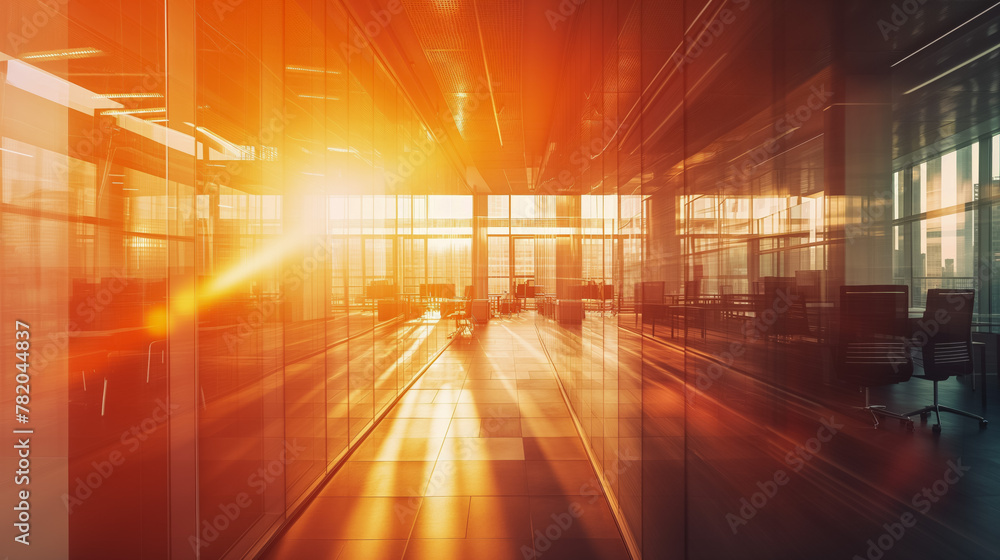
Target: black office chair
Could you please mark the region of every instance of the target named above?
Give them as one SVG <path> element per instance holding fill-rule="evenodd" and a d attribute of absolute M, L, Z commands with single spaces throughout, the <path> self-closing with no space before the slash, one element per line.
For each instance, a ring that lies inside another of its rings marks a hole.
<path fill-rule="evenodd" d="M 926 341 L 921 348 L 923 359 L 923 374 L 916 377 L 933 381 L 933 404 L 908 414 L 910 416 L 920 415 L 922 421 L 926 421 L 931 412 L 935 413 L 937 422 L 932 428 L 935 434 L 941 432 L 940 412 L 944 411 L 978 420 L 981 427 L 987 427 L 988 421 L 983 417 L 939 404 L 938 382 L 953 376 L 974 374 L 971 328 L 975 297 L 974 290 L 932 289 L 928 291 L 926 310 L 921 323 L 925 327 L 913 335 L 921 333 L 920 342 Z"/>
<path fill-rule="evenodd" d="M 913 423 L 909 416 L 889 411 L 882 405 L 871 405 L 869 393 L 870 387 L 883 386 L 907 381 L 913 375 L 913 363 L 909 350 L 907 319 L 909 298 L 907 286 L 883 285 L 842 286 L 840 293 L 840 330 L 835 352 L 835 365 L 839 379 L 863 388 L 865 393 L 865 405 L 861 408 L 872 415 L 876 430 L 879 425 L 879 416 L 896 418 L 912 432 Z"/>

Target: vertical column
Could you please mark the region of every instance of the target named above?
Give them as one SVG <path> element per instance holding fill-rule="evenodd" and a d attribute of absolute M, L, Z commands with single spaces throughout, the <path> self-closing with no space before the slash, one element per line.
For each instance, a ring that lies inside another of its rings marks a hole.
<path fill-rule="evenodd" d="M 478 299 L 488 298 L 488 272 L 489 265 L 488 242 L 488 196 L 484 194 L 473 194 L 473 232 L 472 243 L 473 275 L 473 298 Z"/>
<path fill-rule="evenodd" d="M 64 241 L 74 240 L 78 230 L 68 223 L 72 214 L 44 220 L 34 212 L 59 212 L 60 205 L 44 206 L 67 196 L 66 178 L 76 178 L 64 155 L 47 156 L 31 144 L 27 156 L 0 151 L 0 179 L 6 166 L 10 176 L 0 184 L 0 191 L 16 200 L 19 187 L 37 194 L 39 202 L 29 203 L 31 213 L 0 212 L 0 338 L 3 351 L 0 380 L 0 402 L 5 412 L 0 427 L 3 435 L 0 465 L 4 475 L 0 483 L 0 495 L 4 496 L 4 554 L 26 559 L 63 558 L 69 554 L 69 519 L 66 498 L 73 490 L 69 483 L 69 371 L 79 327 L 72 311 L 72 278 L 80 262 Z M 1 49 L 16 54 L 40 49 L 39 44 L 67 45 L 67 19 L 61 16 L 50 19 L 46 7 L 14 2 L 0 9 L 8 17 L 7 40 Z M 35 144 L 29 131 L 6 128 L 34 112 L 7 89 L 0 93 L 0 136 Z M 50 134 L 53 148 L 69 150 L 65 144 L 73 131 L 68 108 L 51 110 L 37 120 L 40 134 Z M 0 83 L 7 84 L 7 73 L 22 63 L 0 52 Z M 43 18 L 49 24 L 37 35 L 25 36 L 22 30 Z M 19 168 L 30 170 L 30 185 L 18 186 L 20 173 L 10 172 Z M 56 61 L 45 67 L 57 75 L 66 71 L 68 63 Z"/>
<path fill-rule="evenodd" d="M 831 246 L 828 283 L 834 291 L 839 284 L 892 284 L 892 201 L 891 184 L 892 162 L 892 89 L 889 53 L 878 33 L 855 28 L 863 24 L 853 22 L 846 5 L 835 5 L 837 25 L 834 40 L 834 57 L 833 102 L 827 113 L 825 124 L 826 189 L 832 200 L 842 199 L 844 203 L 831 218 L 844 220 L 844 244 Z"/>
<path fill-rule="evenodd" d="M 168 365 L 169 403 L 174 412 L 171 417 L 169 439 L 170 450 L 169 475 L 170 483 L 169 518 L 170 559 L 193 559 L 199 557 L 189 541 L 198 534 L 198 363 L 196 357 L 196 303 L 193 241 L 195 209 L 194 182 L 195 158 L 180 151 L 194 146 L 177 146 L 167 150 L 165 191 L 167 195 L 168 261 L 167 303 L 168 325 Z M 191 131 L 183 123 L 196 122 L 196 96 L 194 79 L 196 75 L 195 22 L 195 8 L 193 0 L 173 0 L 166 4 L 166 103 L 169 128 L 187 133 Z"/>
<path fill-rule="evenodd" d="M 262 144 L 272 148 L 279 156 L 276 162 L 260 162 L 261 184 L 283 185 L 285 180 L 285 159 L 279 155 L 285 154 L 282 131 L 294 120 L 284 103 L 285 19 L 284 5 L 280 2 L 260 2 L 261 32 L 260 55 L 261 76 L 259 118 Z M 265 378 L 261 414 L 264 422 L 262 459 L 265 464 L 280 456 L 286 440 L 285 401 L 284 375 L 276 375 Z M 283 305 L 278 320 L 268 323 L 262 331 L 265 342 L 261 345 L 263 372 L 280 369 L 285 361 L 284 344 L 287 320 Z M 264 518 L 281 517 L 287 510 L 286 487 L 283 481 L 267 485 L 262 496 Z M 272 127 L 273 119 L 277 119 L 282 124 Z M 282 232 L 289 226 L 283 219 Z M 279 280 L 280 290 L 284 289 L 284 284 Z M 282 197 L 283 207 L 286 200 Z"/>
<path fill-rule="evenodd" d="M 913 223 L 908 222 L 900 226 L 902 239 L 901 248 L 902 254 L 899 259 L 900 269 L 897 277 L 901 277 L 908 285 L 913 286 L 913 250 L 914 246 Z M 901 191 L 898 197 L 898 203 L 900 207 L 899 216 L 912 216 L 912 199 L 913 179 L 912 168 L 906 167 L 901 174 L 900 180 L 901 186 Z"/>
<path fill-rule="evenodd" d="M 978 246 L 976 253 L 975 274 L 977 305 L 980 314 L 988 315 L 991 311 L 994 290 L 992 281 L 994 262 L 994 250 L 992 240 L 993 225 L 992 214 L 992 203 L 997 186 L 993 183 L 992 178 L 996 172 L 992 167 L 992 147 L 990 134 L 979 137 L 979 180 L 976 215 L 978 234 L 976 242 Z"/>
<path fill-rule="evenodd" d="M 555 205 L 557 224 L 560 230 L 567 228 L 573 232 L 569 235 L 561 234 L 557 237 L 555 258 L 556 274 L 556 293 L 559 300 L 580 298 L 574 287 L 580 286 L 582 279 L 581 197 L 577 195 L 557 196 Z"/>

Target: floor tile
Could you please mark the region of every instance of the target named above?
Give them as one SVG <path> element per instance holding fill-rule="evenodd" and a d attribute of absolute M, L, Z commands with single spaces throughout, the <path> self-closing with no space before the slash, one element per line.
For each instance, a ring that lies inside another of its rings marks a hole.
<path fill-rule="evenodd" d="M 370 497 L 415 496 L 422 496 L 434 467 L 434 462 L 370 462 L 348 461 L 320 492 L 320 496 L 366 496 Z"/>
<path fill-rule="evenodd" d="M 532 417 L 522 417 L 521 421 L 522 425 L 522 432 L 525 437 L 569 437 L 577 434 L 575 426 L 570 418 Z"/>
<path fill-rule="evenodd" d="M 455 342 L 400 399 L 265 556 L 269 559 L 393 560 L 408 559 L 543 560 L 627 560 L 624 545 L 563 398 L 554 372 L 548 365 L 530 321 L 506 320 L 480 328 L 473 339 Z M 353 395 L 353 421 L 344 425 L 353 435 L 371 419 L 368 415 L 391 390 Z M 619 426 L 602 426 L 587 416 L 585 427 L 606 435 Z M 592 406 L 605 406 L 605 399 Z"/>
<path fill-rule="evenodd" d="M 343 542 L 344 546 L 337 560 L 401 560 L 407 544 L 407 540 L 354 540 Z M 312 557 L 306 556 L 301 559 L 305 560 Z"/>
<path fill-rule="evenodd" d="M 442 447 L 439 460 L 448 461 L 518 460 L 524 461 L 524 452 L 521 438 L 447 438 Z"/>
<path fill-rule="evenodd" d="M 587 455 L 582 443 L 578 437 L 524 437 L 523 441 L 525 452 L 526 460 L 587 460 Z"/>
<path fill-rule="evenodd" d="M 417 539 L 460 539 L 466 537 L 470 506 L 470 497 L 464 496 L 457 497 L 427 497 L 422 500 L 419 513 L 416 520 L 411 537 Z"/>
<path fill-rule="evenodd" d="M 520 538 L 530 536 L 531 532 L 529 501 L 528 496 L 472 496 L 471 501 L 467 537 L 488 539 L 497 538 Z"/>
<path fill-rule="evenodd" d="M 351 461 L 433 461 L 437 459 L 444 438 L 411 438 L 392 438 L 370 439 L 363 442 L 351 457 Z"/>
<path fill-rule="evenodd" d="M 407 539 L 416 516 L 403 514 L 411 505 L 410 498 L 360 497 L 317 497 L 291 526 L 286 533 L 286 538 L 315 538 L 320 537 L 339 540 L 360 539 Z"/>
<path fill-rule="evenodd" d="M 530 551 L 532 546 L 530 540 L 526 539 L 522 540 L 494 539 L 487 540 L 467 539 L 443 539 L 439 540 L 415 540 L 410 542 L 403 560 L 517 560 L 525 558 L 522 547 L 526 547 Z"/>
<path fill-rule="evenodd" d="M 339 556 L 344 547 L 344 542 L 326 539 L 293 539 L 283 538 L 265 555 L 264 560 L 300 560 L 304 558 L 314 558 L 318 560 L 336 560 Z"/>
<path fill-rule="evenodd" d="M 526 495 L 527 485 L 524 461 L 439 461 L 432 476 L 432 480 L 426 496 L 453 496 Z"/>
<path fill-rule="evenodd" d="M 542 460 L 544 461 L 526 461 L 528 488 L 530 495 L 570 495 L 577 494 L 592 495 L 601 493 L 600 484 L 588 460 L 570 461 Z"/>
<path fill-rule="evenodd" d="M 550 526 L 559 526 L 562 538 L 591 539 L 608 539 L 621 538 L 609 507 L 603 497 L 594 495 L 580 495 L 576 496 L 530 496 L 530 512 L 533 532 L 540 531 L 544 534 Z"/>

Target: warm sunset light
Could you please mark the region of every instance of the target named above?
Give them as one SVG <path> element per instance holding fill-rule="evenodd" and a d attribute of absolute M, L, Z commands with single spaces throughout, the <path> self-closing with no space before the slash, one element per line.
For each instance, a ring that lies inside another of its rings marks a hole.
<path fill-rule="evenodd" d="M 6 528 L 0 559 L 51 560 L 859 560 L 1000 558 L 996 427 L 1000 333 L 1000 3 L 986 0 L 163 0 L 5 0 L 0 11 L 0 199 L 0 433 L 0 506 Z"/>

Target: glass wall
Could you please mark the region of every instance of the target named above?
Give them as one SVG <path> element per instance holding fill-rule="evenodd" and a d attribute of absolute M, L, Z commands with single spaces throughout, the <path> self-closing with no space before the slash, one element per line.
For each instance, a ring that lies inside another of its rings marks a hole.
<path fill-rule="evenodd" d="M 449 339 L 438 305 L 421 297 L 425 284 L 470 285 L 472 202 L 456 170 L 339 1 L 133 2 L 126 5 L 15 1 L 3 4 L 5 46 L 0 47 L 0 312 L 4 339 L 14 341 L 17 320 L 30 332 L 31 411 L 22 428 L 33 429 L 31 493 L 33 543 L 24 558 L 224 558 L 251 554 L 267 541 Z M 1 400 L 14 408 L 15 376 L 4 363 Z M 3 468 L 16 471 L 17 457 L 8 444 Z M 4 477 L 5 495 L 21 489 Z"/>
<path fill-rule="evenodd" d="M 535 274 L 549 296 L 535 322 L 633 555 L 644 558 L 851 557 L 895 515 L 917 481 L 889 465 L 928 466 L 920 453 L 878 437 L 866 439 L 872 424 L 850 410 L 865 400 L 833 367 L 841 285 L 907 284 L 913 308 L 924 308 L 928 288 L 975 287 L 981 322 L 997 303 L 994 217 L 999 99 L 984 86 L 987 55 L 953 37 L 908 56 L 965 22 L 962 34 L 995 38 L 995 16 L 975 18 L 986 6 L 920 7 L 921 24 L 882 33 L 889 3 L 807 1 L 647 2 L 591 0 L 579 9 L 561 82 L 564 90 L 554 117 L 548 155 L 539 176 L 535 211 L 560 227 L 535 236 Z M 892 554 L 917 556 L 934 538 L 963 543 L 963 535 L 926 528 L 910 533 Z M 799 453 L 831 419 L 861 432 Z M 872 394 L 906 408 L 930 397 L 911 384 Z M 858 442 L 891 455 L 863 473 L 854 471 Z M 953 460 L 973 435 L 940 452 Z M 610 299 L 592 285 L 612 286 Z"/>
<path fill-rule="evenodd" d="M 989 182 L 981 181 L 980 174 L 986 161 L 981 161 L 980 153 L 988 153 L 992 138 L 986 137 L 956 150 L 949 150 L 928 160 L 909 165 L 893 174 L 896 196 L 894 202 L 894 275 L 898 282 L 909 285 L 913 306 L 922 306 L 928 288 L 975 288 L 985 300 L 980 301 L 979 309 L 991 312 L 992 291 L 986 288 L 985 278 L 980 277 L 978 263 L 988 263 L 992 260 L 987 252 L 990 248 L 989 239 L 978 238 L 979 225 L 977 221 L 992 213 L 992 196 L 988 190 Z"/>
<path fill-rule="evenodd" d="M 976 239 L 978 207 L 984 206 L 980 201 L 980 142 L 975 143 L 910 166 L 892 174 L 896 191 L 910 198 L 908 207 L 896 200 L 897 215 L 894 224 L 897 233 L 893 249 L 900 252 L 894 261 L 896 278 L 902 283 L 909 284 L 914 306 L 922 306 L 928 289 L 939 288 L 981 288 L 975 277 L 981 249 Z M 904 252 L 902 247 L 913 247 L 911 252 Z"/>

